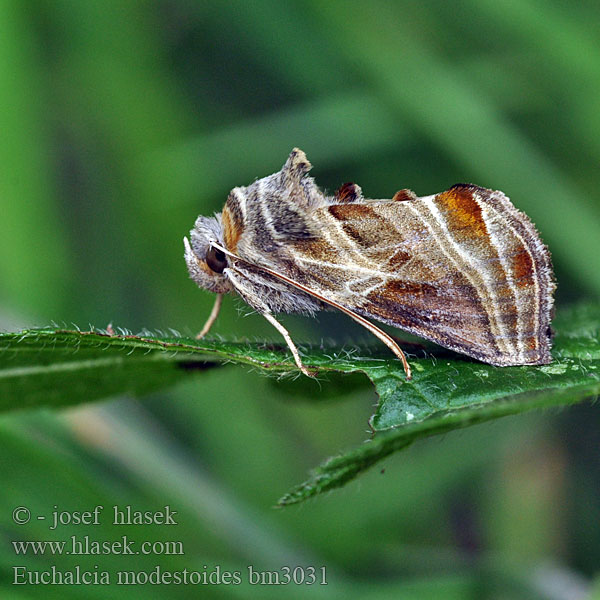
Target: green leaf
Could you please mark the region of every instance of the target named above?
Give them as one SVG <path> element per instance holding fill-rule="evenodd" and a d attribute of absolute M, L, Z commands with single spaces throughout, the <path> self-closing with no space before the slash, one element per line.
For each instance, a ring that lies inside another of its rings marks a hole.
<path fill-rule="evenodd" d="M 142 395 L 174 383 L 202 370 L 231 362 L 244 364 L 275 372 L 297 372 L 294 362 L 283 344 L 248 343 L 217 340 L 205 340 L 150 334 L 132 335 L 128 333 L 117 335 L 101 330 L 84 331 L 45 328 L 25 330 L 21 332 L 0 334 L 0 411 L 40 406 L 60 407 L 121 394 Z M 324 351 L 313 351 L 307 358 L 306 363 L 322 371 L 338 371 L 347 372 L 361 370 L 361 365 L 380 364 L 381 359 L 367 357 L 356 362 L 351 358 L 332 357 Z"/>
<path fill-rule="evenodd" d="M 370 420 L 373 438 L 359 447 L 327 461 L 312 473 L 310 478 L 282 498 L 279 505 L 292 504 L 342 485 L 381 459 L 421 438 L 504 416 L 539 408 L 571 404 L 600 392 L 600 305 L 583 305 L 561 312 L 555 322 L 557 332 L 553 349 L 554 363 L 545 366 L 496 368 L 440 349 L 409 359 L 413 369 L 413 381 L 407 381 L 401 364 L 382 347 L 368 352 L 354 348 L 351 352 L 304 348 L 305 364 L 317 370 L 321 379 L 330 378 L 329 374 L 364 373 L 373 383 L 379 398 L 377 410 Z M 100 330 L 86 332 L 47 328 L 0 335 L 0 410 L 40 406 L 59 407 L 125 393 L 138 395 L 152 391 L 225 363 L 239 363 L 275 373 L 297 373 L 288 350 L 282 345 L 181 338 L 152 335 L 112 335 Z M 313 391 L 325 399 L 336 387 L 325 384 L 321 391 Z"/>
<path fill-rule="evenodd" d="M 419 438 L 446 432 L 507 415 L 512 415 L 539 408 L 572 404 L 600 392 L 600 306 L 582 305 L 562 312 L 555 322 L 557 333 L 554 341 L 553 364 L 537 367 L 496 367 L 463 359 L 455 355 L 451 358 L 432 358 L 413 361 L 413 380 L 407 383 L 400 369 L 389 363 L 376 371 L 364 370 L 375 385 L 380 401 L 370 423 L 375 435 L 369 442 L 342 455 L 330 459 L 313 471 L 309 479 L 281 498 L 278 505 L 293 504 L 344 484 L 361 472 L 395 451 L 404 448 Z"/>

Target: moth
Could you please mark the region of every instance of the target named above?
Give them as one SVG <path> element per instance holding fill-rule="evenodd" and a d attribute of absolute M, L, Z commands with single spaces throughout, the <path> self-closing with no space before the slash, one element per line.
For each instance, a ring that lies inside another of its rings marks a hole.
<path fill-rule="evenodd" d="M 222 212 L 212 217 L 198 217 L 188 239 L 184 237 L 185 257 L 190 276 L 198 285 L 218 294 L 212 311 L 198 338 L 204 336 L 217 318 L 223 295 L 234 292 L 278 329 L 286 341 L 300 371 L 311 376 L 288 332 L 275 318 L 275 313 L 299 313 L 312 316 L 319 310 L 338 309 L 372 332 L 401 360 L 408 380 L 411 376 L 410 366 L 398 343 L 369 319 L 408 331 L 454 351 L 496 366 L 548 364 L 551 360 L 551 319 L 555 285 L 550 255 L 530 219 L 515 208 L 505 194 L 469 184 L 458 184 L 439 194 L 421 197 L 404 188 L 389 199 L 364 199 L 360 186 L 346 182 L 331 196 L 325 195 L 308 175 L 311 166 L 303 150 L 294 149 L 280 171 L 244 187 L 235 187 L 229 194 Z"/>

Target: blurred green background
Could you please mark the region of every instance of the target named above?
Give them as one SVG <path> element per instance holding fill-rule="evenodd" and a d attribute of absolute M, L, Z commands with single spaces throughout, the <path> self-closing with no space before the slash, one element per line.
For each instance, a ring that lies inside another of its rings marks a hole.
<path fill-rule="evenodd" d="M 553 255 L 559 285 L 558 305 L 600 295 L 600 110 L 600 4 L 590 1 L 484 0 L 456 2 L 223 1 L 0 0 L 0 327 L 7 330 L 52 323 L 120 327 L 194 333 L 204 323 L 213 299 L 188 280 L 181 243 L 197 216 L 220 210 L 230 188 L 277 171 L 294 145 L 307 152 L 318 184 L 331 192 L 344 181 L 357 181 L 367 197 L 389 197 L 405 186 L 424 196 L 464 181 L 502 190 L 535 221 Z M 142 400 L 123 398 L 71 410 L 14 413 L 0 418 L 0 594 L 2 598 L 149 598 L 306 596 L 380 598 L 583 598 L 594 585 L 600 566 L 600 439 L 597 407 L 589 405 L 508 419 L 419 443 L 337 492 L 286 510 L 273 510 L 273 502 L 324 458 L 367 438 L 366 422 L 376 398 L 368 386 L 337 392 L 325 383 L 303 388 L 303 395 L 242 367 L 208 371 L 189 384 Z M 32 569 L 153 570 L 242 571 L 242 586 L 13 586 L 14 564 Z M 15 556 L 11 540 L 60 540 L 88 534 L 95 539 L 181 540 L 183 556 Z M 179 512 L 177 527 L 97 525 L 48 529 L 48 521 L 15 526 L 10 514 L 17 505 L 50 517 L 52 510 L 91 510 L 97 504 L 155 510 L 168 505 Z M 284 317 L 297 341 L 326 339 L 349 344 L 374 343 L 345 318 L 325 314 L 317 320 Z M 280 339 L 268 324 L 234 299 L 227 299 L 214 332 L 229 338 Z M 328 586 L 252 586 L 247 583 L 248 564 L 261 571 L 296 565 L 326 566 Z"/>

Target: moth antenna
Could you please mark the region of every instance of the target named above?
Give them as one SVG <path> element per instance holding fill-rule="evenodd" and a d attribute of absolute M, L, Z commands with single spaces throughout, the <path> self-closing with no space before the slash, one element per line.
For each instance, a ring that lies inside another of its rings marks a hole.
<path fill-rule="evenodd" d="M 215 301 L 210 314 L 207 320 L 201 330 L 196 336 L 196 339 L 200 340 L 209 332 L 212 326 L 216 320 L 219 314 L 222 303 L 223 295 L 222 293 L 217 293 L 216 296 Z"/>
<path fill-rule="evenodd" d="M 326 300 L 325 301 L 346 313 L 358 323 L 364 327 L 384 343 L 400 360 L 403 366 L 407 380 L 412 380 L 412 371 L 404 353 L 396 342 L 389 335 L 366 319 L 343 307 Z"/>
<path fill-rule="evenodd" d="M 260 313 L 282 334 L 292 354 L 296 364 L 302 373 L 311 378 L 316 376 L 306 368 L 301 360 L 299 352 L 290 335 L 283 325 L 276 320 L 271 313 L 267 312 Z"/>
<path fill-rule="evenodd" d="M 330 305 L 346 314 L 368 330 L 385 344 L 401 361 L 408 381 L 412 379 L 412 374 L 410 366 L 405 355 L 399 346 L 392 337 L 365 318 L 349 309 L 333 301 L 326 298 L 307 287 L 291 279 L 264 266 L 260 266 L 260 269 L 280 280 L 285 282 L 318 299 L 325 303 Z M 294 356 L 296 363 L 303 373 L 310 375 L 306 369 L 301 363 L 298 352 L 287 331 L 283 326 L 271 316 L 267 317 L 267 311 L 262 313 L 283 335 Z M 213 246 L 220 250 L 231 257 L 240 261 L 255 265 L 230 252 L 219 244 L 215 242 L 211 242 Z"/>

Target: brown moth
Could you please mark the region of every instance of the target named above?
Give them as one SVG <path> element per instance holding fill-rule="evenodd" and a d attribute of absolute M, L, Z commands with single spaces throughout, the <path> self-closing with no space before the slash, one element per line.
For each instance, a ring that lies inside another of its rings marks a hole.
<path fill-rule="evenodd" d="M 398 356 L 410 380 L 411 370 L 401 349 L 391 337 L 369 321 L 368 317 L 407 331 L 484 362 L 497 366 L 546 364 L 551 362 L 551 318 L 555 285 L 550 256 L 528 216 L 517 210 L 503 193 L 468 184 L 458 184 L 443 193 L 418 198 L 411 190 L 400 190 L 390 199 L 364 199 L 360 186 L 347 182 L 332 196 L 325 196 L 307 173 L 312 168 L 303 151 L 294 149 L 280 171 L 230 192 L 222 212 L 212 217 L 199 216 L 185 243 L 185 259 L 191 277 L 199 286 L 218 293 L 213 311 L 198 337 L 205 335 L 217 317 L 223 293 L 237 292 L 249 305 L 268 319 L 283 335 L 301 372 L 310 375 L 286 329 L 274 318 L 273 313 L 292 312 L 313 315 L 316 311 L 335 308 L 344 312 L 377 336 Z"/>

